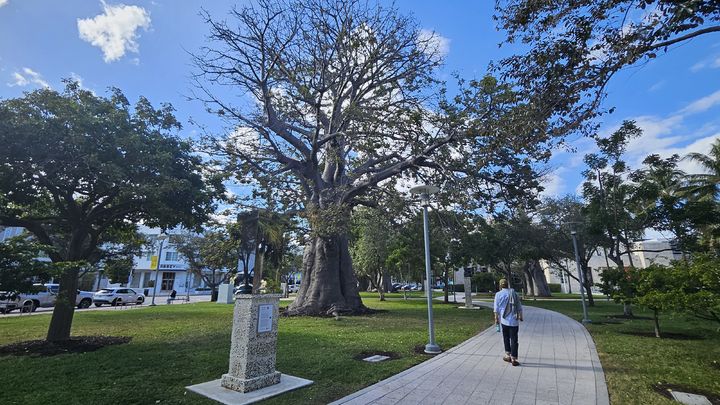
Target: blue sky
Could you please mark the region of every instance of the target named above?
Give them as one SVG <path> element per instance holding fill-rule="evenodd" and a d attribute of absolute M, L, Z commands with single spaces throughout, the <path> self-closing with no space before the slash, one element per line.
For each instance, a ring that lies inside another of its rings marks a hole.
<path fill-rule="evenodd" d="M 43 86 L 61 88 L 60 78 L 75 77 L 86 87 L 100 94 L 109 86 L 120 87 L 131 100 L 142 94 L 154 103 L 171 102 L 177 110 L 177 115 L 185 124 L 184 135 L 191 136 L 198 129 L 187 123 L 190 117 L 212 128 L 221 128 L 216 118 L 206 113 L 199 102 L 185 100 L 191 89 L 188 77 L 191 71 L 189 52 L 196 51 L 205 43 L 207 28 L 199 16 L 199 2 L 184 0 L 127 1 L 62 0 L 0 0 L 0 98 L 19 97 L 24 92 Z M 641 67 L 627 69 L 616 76 L 610 85 L 606 106 L 616 106 L 615 113 L 603 119 L 602 132 L 611 132 L 623 119 L 636 119 L 646 134 L 631 144 L 628 153 L 628 161 L 636 166 L 649 152 L 664 155 L 694 151 L 707 153 L 709 146 L 720 134 L 720 34 L 711 34 L 673 48 L 670 52 Z M 402 0 L 395 3 L 404 12 L 414 14 L 422 28 L 434 31 L 442 38 L 448 54 L 442 74 L 448 77 L 454 71 L 465 77 L 480 77 L 484 72 L 488 63 L 510 53 L 511 48 L 497 48 L 504 36 L 495 29 L 491 18 L 493 1 L 436 1 Z M 558 151 L 551 161 L 552 173 L 548 176 L 546 196 L 576 192 L 581 181 L 582 155 L 593 149 L 589 139 L 572 139 L 578 153 Z M 203 5 L 214 17 L 223 16 L 235 2 L 214 0 Z M 684 161 L 685 170 L 696 171 L 696 167 Z"/>

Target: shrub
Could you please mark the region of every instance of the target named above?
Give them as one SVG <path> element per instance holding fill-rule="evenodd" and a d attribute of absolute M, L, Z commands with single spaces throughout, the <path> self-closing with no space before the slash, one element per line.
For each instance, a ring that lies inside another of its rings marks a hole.
<path fill-rule="evenodd" d="M 561 293 L 562 291 L 561 284 L 559 283 L 548 283 L 548 286 L 551 293 Z"/>

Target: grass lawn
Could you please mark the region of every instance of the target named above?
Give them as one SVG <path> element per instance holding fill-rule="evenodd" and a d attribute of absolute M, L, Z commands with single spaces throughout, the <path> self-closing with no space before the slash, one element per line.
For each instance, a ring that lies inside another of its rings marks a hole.
<path fill-rule="evenodd" d="M 216 379 L 227 372 L 233 306 L 208 303 L 198 303 L 128 310 L 77 312 L 73 326 L 73 335 L 132 336 L 132 341 L 127 344 L 106 347 L 94 352 L 43 357 L 0 356 L 3 378 L 0 393 L 0 404 L 116 403 L 131 404 L 163 403 L 174 404 L 210 404 L 215 403 L 185 390 L 185 386 Z M 425 360 L 427 356 L 414 353 L 414 347 L 427 343 L 426 308 L 423 300 L 404 300 L 395 298 L 384 302 L 365 294 L 365 305 L 383 311 L 369 316 L 334 318 L 280 318 L 279 329 L 277 367 L 279 371 L 315 381 L 313 386 L 264 402 L 268 404 L 292 403 L 301 404 L 327 403 L 388 377 Z M 489 310 L 469 311 L 459 310 L 453 305 L 435 304 L 434 308 L 438 344 L 445 349 L 458 344 L 490 325 L 492 316 Z M 0 318 L 0 345 L 44 337 L 50 318 L 47 314 L 34 316 Z M 380 363 L 367 363 L 352 359 L 357 353 L 374 350 L 396 352 L 401 358 Z"/>
<path fill-rule="evenodd" d="M 677 384 L 703 390 L 720 396 L 720 334 L 717 323 L 708 323 L 680 314 L 662 315 L 660 321 L 661 331 L 668 334 L 668 338 L 659 339 L 652 337 L 653 323 L 650 312 L 634 308 L 635 315 L 649 318 L 629 320 L 610 317 L 622 314 L 622 306 L 603 300 L 596 300 L 596 307 L 589 307 L 589 316 L 593 323 L 588 325 L 588 329 L 593 337 L 604 369 L 612 404 L 679 404 L 654 392 L 652 386 L 659 383 Z M 534 301 L 526 300 L 524 304 L 559 311 L 579 321 L 582 317 L 581 302 Z M 679 335 L 690 335 L 692 339 L 682 339 Z M 633 335 L 637 333 L 645 333 L 649 337 Z"/>

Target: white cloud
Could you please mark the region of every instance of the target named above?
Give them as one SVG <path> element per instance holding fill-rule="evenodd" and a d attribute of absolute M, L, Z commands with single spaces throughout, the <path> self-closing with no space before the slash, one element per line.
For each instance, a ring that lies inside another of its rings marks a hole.
<path fill-rule="evenodd" d="M 678 112 L 682 115 L 686 115 L 703 112 L 720 103 L 720 90 L 719 90 L 707 96 L 693 102 Z"/>
<path fill-rule="evenodd" d="M 42 75 L 38 73 L 27 67 L 24 67 L 21 72 L 16 71 L 12 74 L 13 82 L 8 84 L 8 86 L 13 87 L 17 86 L 24 87 L 30 85 L 36 85 L 42 87 L 49 88 L 50 86 L 42 77 Z"/>
<path fill-rule="evenodd" d="M 148 31 L 151 21 L 149 14 L 144 8 L 136 6 L 129 6 L 124 4 L 110 5 L 102 1 L 104 13 L 91 18 L 77 20 L 77 24 L 80 38 L 101 49 L 104 55 L 104 61 L 107 63 L 118 60 L 128 51 L 138 53 L 140 49 L 136 39 L 140 36 L 137 31 L 140 27 Z"/>
<path fill-rule="evenodd" d="M 434 31 L 426 29 L 421 29 L 418 34 L 418 40 L 420 48 L 424 48 L 424 52 L 443 59 L 449 52 L 450 48 L 450 39 L 447 38 L 440 35 Z"/>
<path fill-rule="evenodd" d="M 5 6 L 8 2 L 10 0 L 0 0 L 0 7 L 1 7 Z"/>
<path fill-rule="evenodd" d="M 666 82 L 665 80 L 662 80 L 652 85 L 648 90 L 649 92 L 653 92 L 663 88 Z"/>
<path fill-rule="evenodd" d="M 541 197 L 555 197 L 561 194 L 561 193 L 565 188 L 566 183 L 562 176 L 561 176 L 564 171 L 564 168 L 559 168 L 545 176 L 542 182 L 544 189 L 540 194 Z"/>
<path fill-rule="evenodd" d="M 707 68 L 711 68 L 711 69 L 720 67 L 720 55 L 716 54 L 708 58 L 706 58 L 694 64 L 690 67 L 690 71 L 694 73 Z"/>

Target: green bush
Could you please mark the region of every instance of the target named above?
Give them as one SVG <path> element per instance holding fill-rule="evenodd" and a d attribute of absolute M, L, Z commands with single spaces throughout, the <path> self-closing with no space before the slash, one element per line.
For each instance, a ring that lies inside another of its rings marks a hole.
<path fill-rule="evenodd" d="M 561 284 L 559 283 L 548 283 L 548 286 L 551 293 L 561 293 L 562 291 Z"/>
<path fill-rule="evenodd" d="M 465 286 L 462 284 L 456 284 L 454 285 L 450 285 L 449 287 L 449 291 L 452 292 L 452 291 L 457 292 L 464 292 L 465 290 Z"/>

